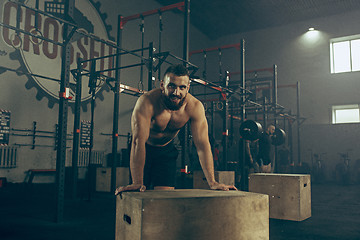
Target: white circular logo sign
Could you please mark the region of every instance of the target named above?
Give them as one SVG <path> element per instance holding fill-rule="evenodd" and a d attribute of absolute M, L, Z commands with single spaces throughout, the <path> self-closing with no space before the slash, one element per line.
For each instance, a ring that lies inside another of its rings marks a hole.
<path fill-rule="evenodd" d="M 39 91 L 51 99 L 55 100 L 59 100 L 59 82 L 43 78 L 35 75 L 43 76 L 60 80 L 61 72 L 61 61 L 62 47 L 48 41 L 44 41 L 26 34 L 4 27 L 2 29 L 2 36 L 5 43 L 15 48 L 22 63 L 27 72 L 33 74 L 29 80 Z M 55 42 L 62 43 L 63 41 L 62 35 L 64 24 L 54 18 L 37 13 L 31 9 L 20 7 L 16 4 L 12 2 L 4 2 L 3 7 L 2 22 L 7 25 L 16 26 L 25 31 L 36 35 L 40 35 Z M 78 28 L 77 32 L 83 32 L 94 35 L 102 40 L 109 41 L 107 29 L 98 11 L 99 6 L 95 7 L 89 0 L 76 0 L 73 20 Z M 77 59 L 81 58 L 85 60 L 108 55 L 116 53 L 115 49 L 107 44 L 97 41 L 90 37 L 75 33 L 71 41 L 71 52 L 70 57 L 71 65 L 70 69 L 76 69 L 77 65 Z M 60 18 L 61 15 L 53 12 L 61 12 L 63 6 L 61 2 L 52 2 L 39 0 L 39 9 L 48 12 Z M 96 61 L 96 70 L 102 70 L 114 67 L 114 58 L 108 58 Z M 83 86 L 82 91 L 82 102 L 87 102 L 91 98 L 88 87 L 88 78 L 84 77 L 82 82 Z M 36 0 L 28 0 L 23 3 L 29 7 L 36 8 Z M 114 71 L 110 72 L 104 72 L 103 74 L 109 77 L 114 77 Z M 90 65 L 88 62 L 83 65 L 84 69 L 90 70 Z M 101 85 L 96 88 L 98 94 L 105 86 Z M 75 83 L 73 76 L 70 76 L 70 83 Z M 31 87 L 28 81 L 27 88 Z M 71 86 L 72 92 L 76 89 Z M 74 98 L 69 101 L 74 102 Z"/>

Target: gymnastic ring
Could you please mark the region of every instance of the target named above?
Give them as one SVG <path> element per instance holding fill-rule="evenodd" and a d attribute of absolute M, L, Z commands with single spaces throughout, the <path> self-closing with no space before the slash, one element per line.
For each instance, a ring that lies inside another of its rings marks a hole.
<path fill-rule="evenodd" d="M 17 49 L 21 48 L 22 44 L 22 40 L 18 33 L 12 33 L 10 36 L 11 45 L 15 48 Z M 17 40 L 19 43 L 17 44 L 13 43 Z"/>
<path fill-rule="evenodd" d="M 155 88 L 157 88 L 156 83 L 156 79 L 153 75 L 152 80 L 152 86 L 153 90 Z"/>
<path fill-rule="evenodd" d="M 220 102 L 220 101 L 216 103 L 216 105 L 217 109 L 221 111 L 222 109 L 223 111 L 224 104 L 223 106 L 223 102 Z"/>
<path fill-rule="evenodd" d="M 138 89 L 142 92 L 143 92 L 144 86 L 143 87 L 143 83 L 141 80 L 138 84 Z"/>
<path fill-rule="evenodd" d="M 30 34 L 30 40 L 34 45 L 38 45 L 42 44 L 43 40 L 44 39 L 38 38 L 39 36 L 42 37 L 43 37 L 43 36 L 42 32 L 38 29 L 37 28 L 33 28 L 31 29 L 30 29 L 29 33 L 33 34 L 31 35 L 35 35 L 35 36 L 31 36 Z M 37 41 L 34 40 L 35 37 Z"/>

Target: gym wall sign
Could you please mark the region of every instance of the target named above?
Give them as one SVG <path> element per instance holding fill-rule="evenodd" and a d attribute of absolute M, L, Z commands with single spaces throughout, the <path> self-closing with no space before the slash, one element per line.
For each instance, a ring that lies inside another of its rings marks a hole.
<path fill-rule="evenodd" d="M 11 60 L 20 60 L 21 66 L 17 71 L 18 75 L 22 75 L 22 73 L 29 73 L 33 75 L 26 74 L 28 80 L 25 86 L 28 89 L 36 87 L 37 91 L 36 99 L 41 100 L 45 95 L 49 100 L 48 108 L 53 108 L 54 104 L 58 102 L 59 98 L 59 82 L 48 80 L 34 75 L 44 76 L 60 80 L 61 72 L 61 46 L 28 35 L 2 26 L 1 34 L 3 41 L 9 46 L 13 47 L 14 51 L 9 54 Z M 19 6 L 15 2 L 4 1 L 2 5 L 2 17 L 1 21 L 5 24 L 13 26 L 36 35 L 40 35 L 53 41 L 62 43 L 62 32 L 64 24 L 53 18 L 42 14 L 37 14 L 31 9 Z M 94 35 L 105 41 L 113 41 L 109 34 L 111 27 L 105 24 L 106 14 L 99 14 L 100 3 L 95 3 L 90 0 L 76 0 L 75 3 L 74 19 L 79 31 Z M 75 33 L 71 41 L 71 69 L 76 69 L 76 60 L 80 57 L 85 60 L 97 57 L 109 55 L 116 53 L 115 49 L 108 45 L 83 35 Z M 86 81 L 83 80 L 82 97 L 82 109 L 87 112 L 87 105 L 91 98 Z M 97 70 L 104 70 L 112 67 L 114 63 L 112 58 L 107 58 L 97 62 Z M 108 89 L 105 83 L 97 87 L 96 97 L 103 100 L 102 91 Z M 32 8 L 37 8 L 36 0 L 19 1 Z M 44 11 L 45 7 L 50 1 L 38 0 L 38 9 Z M 114 72 L 107 72 L 104 74 L 110 77 L 114 77 Z M 83 68 L 90 70 L 89 64 L 85 64 Z M 75 83 L 71 75 L 69 83 Z M 69 104 L 74 103 L 74 97 Z M 56 1 L 53 3 L 60 3 Z"/>

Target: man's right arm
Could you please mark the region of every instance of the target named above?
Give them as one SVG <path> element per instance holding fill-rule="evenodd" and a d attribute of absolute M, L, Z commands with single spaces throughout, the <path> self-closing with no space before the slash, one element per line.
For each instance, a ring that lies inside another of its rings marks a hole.
<path fill-rule="evenodd" d="M 253 164 L 253 158 L 251 152 L 250 146 L 250 142 L 249 140 L 245 140 L 245 148 L 246 152 L 249 157 L 251 164 Z"/>
<path fill-rule="evenodd" d="M 130 159 L 130 168 L 132 179 L 132 184 L 124 187 L 118 187 L 115 192 L 116 196 L 119 192 L 128 191 L 136 190 L 145 191 L 145 187 L 143 184 L 143 173 L 145 162 L 145 158 L 146 154 L 145 145 L 146 142 L 149 137 L 150 129 L 151 117 L 153 112 L 153 108 L 148 97 L 142 95 L 138 100 L 136 104 L 132 115 L 131 122 L 131 126 L 133 135 L 131 148 Z"/>

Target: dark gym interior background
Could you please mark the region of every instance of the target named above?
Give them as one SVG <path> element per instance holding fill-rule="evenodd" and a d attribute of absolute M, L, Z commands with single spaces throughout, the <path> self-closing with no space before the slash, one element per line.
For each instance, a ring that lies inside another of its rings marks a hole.
<path fill-rule="evenodd" d="M 360 239 L 359 221 L 360 141 L 359 119 L 355 122 L 334 124 L 334 115 L 338 109 L 359 109 L 360 69 L 355 69 L 346 72 L 332 73 L 332 43 L 340 40 L 359 39 L 360 11 L 360 2 L 349 0 L 253 1 L 220 1 L 192 0 L 190 4 L 190 25 L 188 35 L 188 51 L 211 49 L 206 53 L 207 61 L 204 67 L 204 52 L 189 55 L 189 61 L 200 68 L 195 75 L 203 78 L 205 71 L 207 81 L 220 83 L 227 72 L 235 73 L 240 71 L 240 44 L 244 39 L 246 79 L 273 78 L 273 72 L 260 70 L 277 67 L 277 102 L 290 114 L 288 118 L 277 116 L 279 126 L 289 133 L 289 123 L 292 127 L 291 141 L 288 134 L 284 146 L 293 145 L 289 163 L 295 172 L 312 174 L 313 217 L 300 223 L 273 220 L 270 225 L 270 239 Z M 79 193 L 76 199 L 65 199 L 63 223 L 54 223 L 55 207 L 55 174 L 37 174 L 29 184 L 30 169 L 56 169 L 57 153 L 55 132 L 59 117 L 59 82 L 35 76 L 36 74 L 60 80 L 61 72 L 61 47 L 32 37 L 2 25 L 0 29 L 0 109 L 5 127 L 1 129 L 8 139 L 2 139 L 0 166 L 0 239 L 102 239 L 113 239 L 113 197 L 111 193 L 92 193 L 90 202 L 85 179 L 89 170 L 86 164 L 79 166 Z M 76 23 L 81 25 L 79 29 L 116 44 L 118 15 L 127 16 L 141 15 L 124 23 L 121 30 L 121 47 L 129 51 L 148 46 L 152 42 L 156 52 L 166 51 L 182 58 L 184 45 L 184 11 L 176 8 L 161 13 L 162 27 L 159 35 L 159 15 L 156 11 L 142 20 L 141 13 L 171 5 L 178 2 L 161 0 L 106 1 L 76 0 L 75 5 Z M 94 111 L 93 152 L 97 154 L 96 165 L 107 167 L 111 165 L 112 139 L 114 104 L 114 93 L 104 81 L 97 88 Z M 62 41 L 63 25 L 47 16 L 35 18 L 35 14 L 25 7 L 21 7 L 22 13 L 17 17 L 17 2 L 0 0 L 0 22 Z M 131 114 L 138 95 L 125 92 L 120 94 L 118 142 L 117 148 L 120 153 L 122 161 L 126 161 Z M 71 69 L 76 69 L 76 57 L 88 59 L 115 53 L 115 49 L 75 33 L 71 55 Z M 213 136 L 218 144 L 221 152 L 228 151 L 228 162 L 237 162 L 240 121 L 233 120 L 232 140 L 226 151 L 222 146 L 223 134 L 221 115 L 216 115 L 213 123 L 214 129 Z M 121 70 L 121 83 L 135 89 L 148 90 L 148 69 L 144 65 L 142 78 L 139 66 Z M 70 166 L 72 153 L 72 141 L 74 118 L 74 88 L 70 94 L 67 122 L 66 161 L 65 166 Z M 91 121 L 91 97 L 87 81 L 83 81 L 81 119 L 85 125 Z M 204 95 L 213 91 L 192 83 L 190 92 L 202 99 L 208 108 L 215 95 Z M 131 65 L 139 61 L 137 57 L 128 54 L 121 57 L 121 65 Z M 154 87 L 159 87 L 159 72 L 154 72 Z M 36 0 L 22 1 L 27 6 L 36 7 Z M 39 0 L 39 9 L 44 11 L 45 1 Z M 4 155 L 7 149 L 17 149 L 10 155 Z M 101 67 L 106 68 L 112 64 L 104 60 Z M 239 76 L 234 74 L 230 81 L 239 81 Z M 163 64 L 160 69 L 163 74 L 168 65 Z M 184 167 L 179 159 L 178 171 Z M 263 115 L 260 111 L 258 115 L 260 123 Z M 107 76 L 115 77 L 114 70 Z M 76 83 L 71 74 L 70 83 Z M 268 122 L 274 121 L 271 114 Z M 341 226 L 344 231 L 334 229 Z"/>

